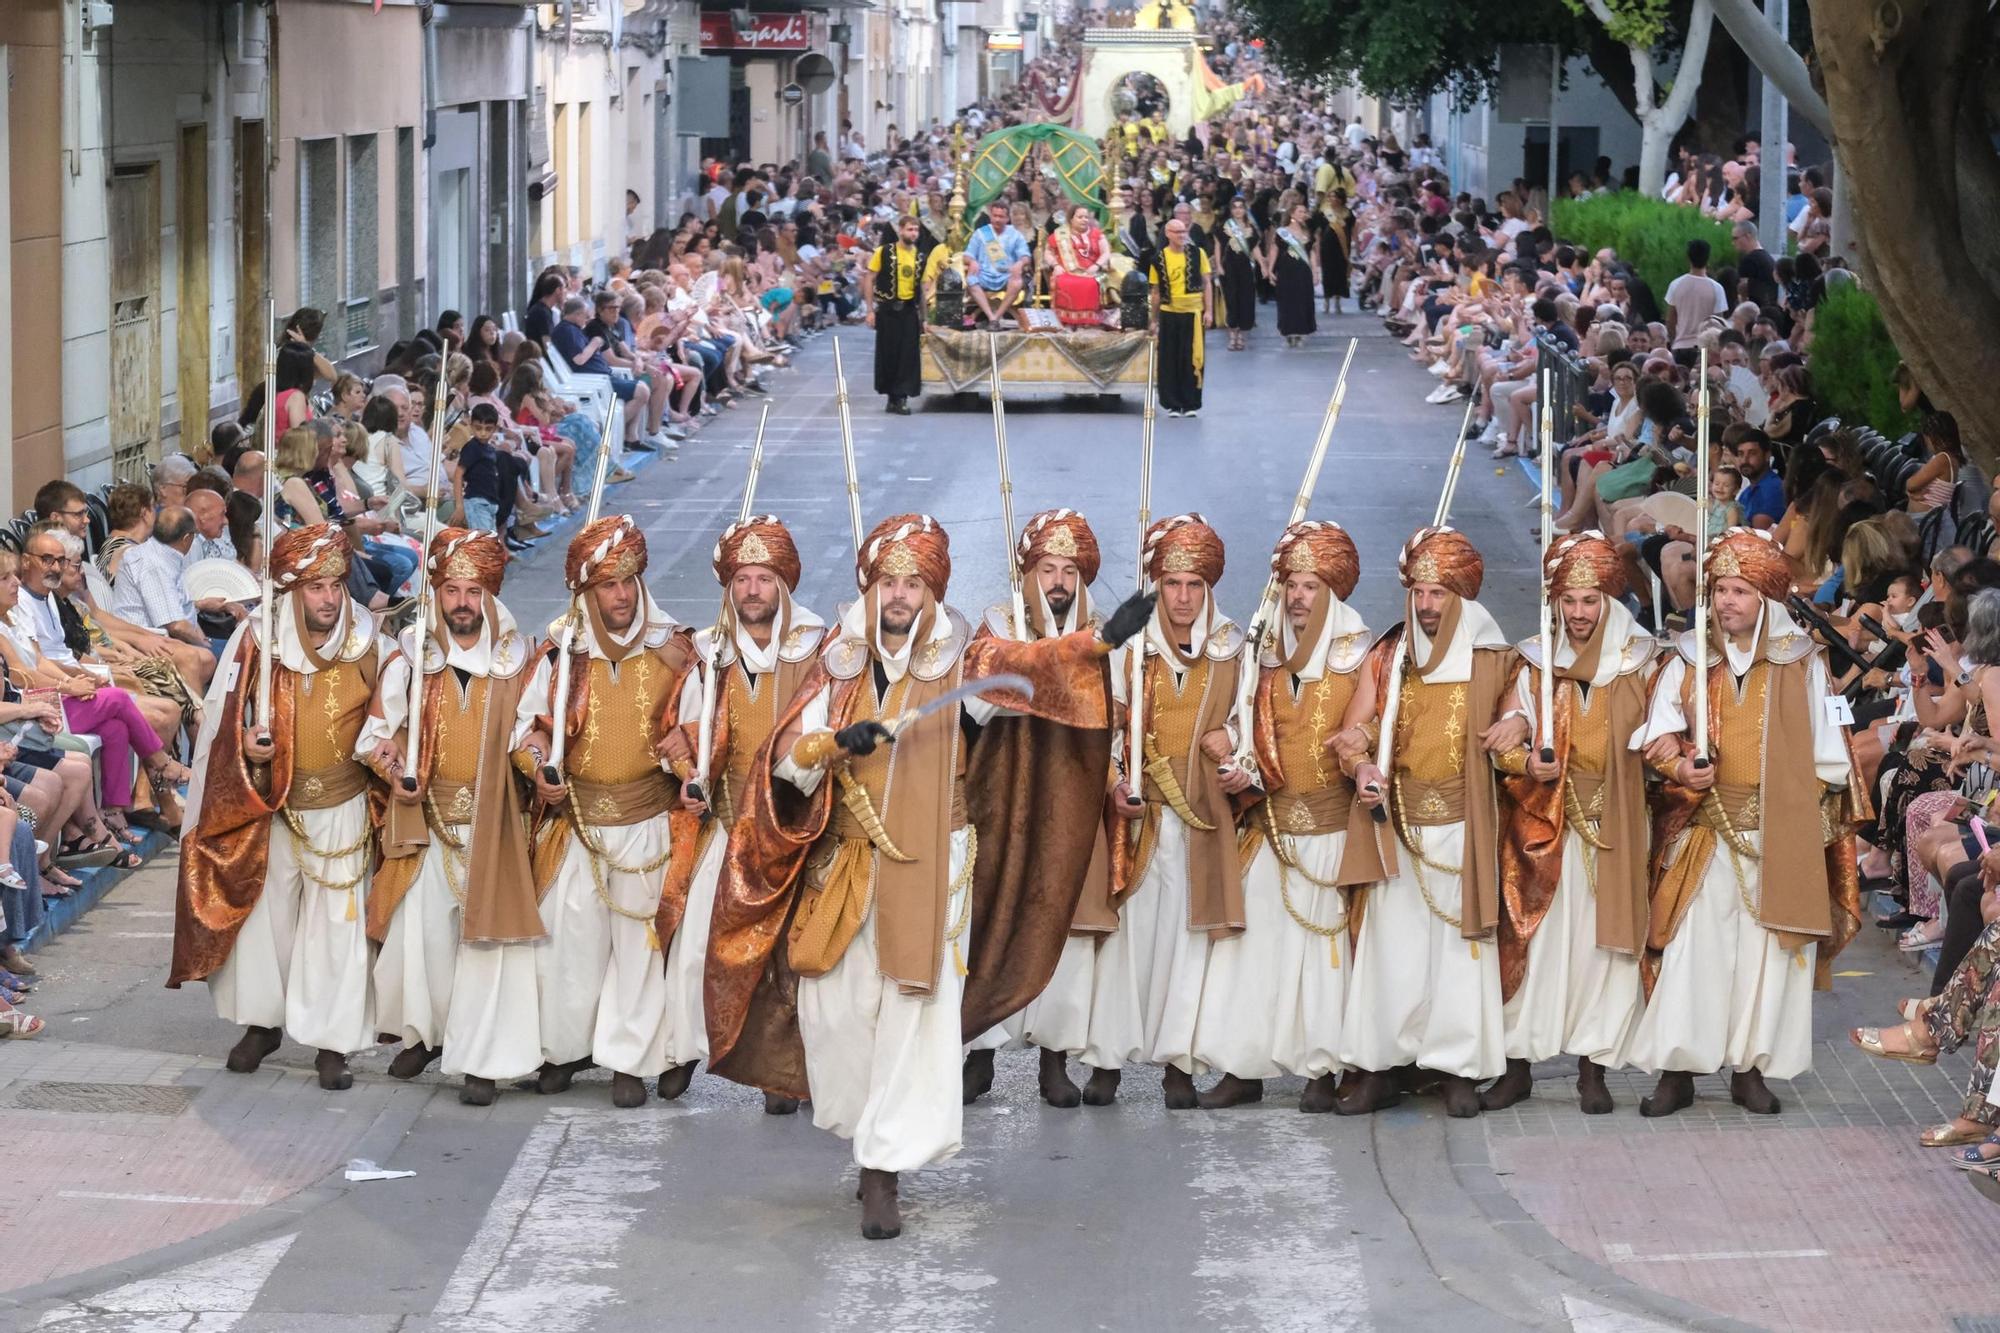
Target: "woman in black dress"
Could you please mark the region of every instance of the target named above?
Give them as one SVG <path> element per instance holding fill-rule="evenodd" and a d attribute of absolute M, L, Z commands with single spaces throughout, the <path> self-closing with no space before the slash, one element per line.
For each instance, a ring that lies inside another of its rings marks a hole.
<path fill-rule="evenodd" d="M 1246 344 L 1245 333 L 1255 326 L 1259 261 L 1263 240 L 1241 195 L 1230 200 L 1228 215 L 1217 230 L 1214 245 L 1213 265 L 1219 275 L 1230 350 L 1243 350 Z"/>
<path fill-rule="evenodd" d="M 1321 276 L 1322 312 L 1340 314 L 1342 300 L 1349 292 L 1350 283 L 1348 258 L 1354 223 L 1344 191 L 1337 188 L 1327 191 L 1310 218 L 1315 243 L 1318 247 Z"/>
<path fill-rule="evenodd" d="M 1276 291 L 1278 330 L 1292 348 L 1300 346 L 1306 336 L 1317 330 L 1314 308 L 1314 284 L 1319 265 L 1315 253 L 1318 243 L 1309 226 L 1307 206 L 1296 202 L 1290 209 L 1287 224 L 1276 229 L 1268 239 L 1266 267 Z"/>

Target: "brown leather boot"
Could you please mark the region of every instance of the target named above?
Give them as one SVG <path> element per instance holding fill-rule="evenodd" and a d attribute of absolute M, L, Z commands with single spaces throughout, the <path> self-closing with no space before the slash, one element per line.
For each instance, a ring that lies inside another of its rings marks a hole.
<path fill-rule="evenodd" d="M 1310 1079 L 1301 1095 L 1298 1109 L 1301 1113 L 1321 1114 L 1336 1110 L 1336 1076 L 1330 1073 Z"/>
<path fill-rule="evenodd" d="M 1684 1071 L 1662 1071 L 1653 1093 L 1641 1099 L 1640 1108 L 1641 1117 L 1656 1118 L 1669 1116 L 1692 1105 L 1695 1099 L 1693 1073 Z"/>
<path fill-rule="evenodd" d="M 1076 1108 L 1080 1103 L 1081 1095 L 1077 1086 L 1070 1078 L 1066 1069 L 1066 1057 L 1064 1052 L 1042 1048 L 1039 1055 L 1039 1089 L 1042 1097 L 1050 1106 L 1062 1109 Z"/>
<path fill-rule="evenodd" d="M 1507 1058 L 1503 1075 L 1479 1094 L 1480 1110 L 1493 1111 L 1506 1108 L 1530 1096 L 1532 1091 L 1532 1072 L 1530 1063 L 1524 1059 Z"/>
<path fill-rule="evenodd" d="M 1775 1115 L 1781 1112 L 1781 1103 L 1775 1094 L 1770 1091 L 1761 1072 L 1754 1069 L 1736 1071 L 1731 1077 L 1731 1100 L 1752 1114 L 1765 1115 Z"/>
<path fill-rule="evenodd" d="M 322 1049 L 316 1055 L 315 1066 L 319 1085 L 323 1090 L 334 1091 L 346 1090 L 352 1086 L 353 1080 L 346 1054 Z"/>
<path fill-rule="evenodd" d="M 612 1079 L 612 1100 L 614 1107 L 621 1109 L 633 1109 L 644 1105 L 647 1099 L 647 1092 L 643 1079 L 636 1075 L 614 1072 Z"/>
<path fill-rule="evenodd" d="M 1081 1099 L 1084 1105 L 1098 1107 L 1109 1106 L 1115 1103 L 1122 1076 L 1122 1069 L 1098 1069 L 1094 1068 L 1081 1093 Z"/>
<path fill-rule="evenodd" d="M 1477 1086 L 1471 1078 L 1454 1075 L 1443 1075 L 1439 1084 L 1446 1114 L 1453 1118 L 1476 1118 L 1481 1112 L 1481 1099 Z"/>
<path fill-rule="evenodd" d="M 1224 1109 L 1239 1105 L 1261 1102 L 1263 1094 L 1263 1081 L 1259 1079 L 1242 1079 L 1232 1074 L 1226 1074 L 1209 1089 L 1198 1094 L 1197 1103 L 1201 1109 Z"/>
<path fill-rule="evenodd" d="M 992 1088 L 994 1074 L 994 1052 L 990 1049 L 981 1049 L 966 1053 L 962 1067 L 962 1105 L 971 1105 Z"/>
<path fill-rule="evenodd" d="M 562 1063 L 543 1063 L 537 1079 L 537 1091 L 546 1095 L 560 1094 L 570 1088 L 575 1074 L 591 1066 L 591 1060 L 586 1057 L 575 1061 Z"/>
<path fill-rule="evenodd" d="M 248 1074 L 256 1071 L 264 1058 L 276 1051 L 282 1043 L 282 1033 L 278 1027 L 253 1026 L 246 1027 L 243 1035 L 232 1048 L 226 1060 L 226 1068 L 231 1072 Z"/>
<path fill-rule="evenodd" d="M 765 1115 L 784 1116 L 796 1114 L 800 1107 L 800 1100 L 767 1092 L 764 1095 L 764 1111 Z"/>
<path fill-rule="evenodd" d="M 423 1072 L 429 1064 L 441 1057 L 441 1048 L 433 1048 L 418 1042 L 409 1045 L 392 1060 L 388 1068 L 390 1076 L 405 1081 L 413 1079 Z"/>
<path fill-rule="evenodd" d="M 1605 1068 L 1586 1057 L 1579 1057 L 1577 1085 L 1580 1110 L 1587 1115 L 1599 1115 L 1612 1113 L 1615 1104 L 1605 1082 Z"/>
<path fill-rule="evenodd" d="M 37 971 L 17 946 L 12 943 L 0 947 L 0 967 L 20 977 L 31 978 L 38 975 Z"/>
<path fill-rule="evenodd" d="M 865 1239 L 874 1240 L 897 1238 L 901 1229 L 896 1173 L 862 1168 L 859 1194 L 862 1204 L 862 1233 Z"/>
<path fill-rule="evenodd" d="M 1359 1070 L 1353 1072 L 1336 1093 L 1334 1111 L 1343 1116 L 1365 1115 L 1396 1106 L 1400 1101 L 1402 1094 L 1396 1078 L 1388 1072 Z"/>
<path fill-rule="evenodd" d="M 1171 1110 L 1195 1109 L 1198 1104 L 1198 1096 L 1192 1076 L 1175 1066 L 1168 1065 L 1163 1072 L 1163 1091 L 1165 1108 Z"/>
<path fill-rule="evenodd" d="M 494 1080 L 466 1075 L 459 1093 L 461 1103 L 470 1106 L 481 1107 L 493 1105 L 498 1095 Z"/>
<path fill-rule="evenodd" d="M 691 1061 L 670 1068 L 659 1076 L 657 1087 L 659 1098 L 664 1101 L 672 1101 L 683 1095 L 689 1087 L 698 1062 Z"/>

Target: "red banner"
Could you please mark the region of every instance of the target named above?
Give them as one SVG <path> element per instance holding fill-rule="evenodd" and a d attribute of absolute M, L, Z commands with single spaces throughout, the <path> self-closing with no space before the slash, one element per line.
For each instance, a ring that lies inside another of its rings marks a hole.
<path fill-rule="evenodd" d="M 701 48 L 706 52 L 744 51 L 777 52 L 805 51 L 810 49 L 809 14 L 755 12 L 749 33 L 739 34 L 728 11 L 707 11 L 700 15 Z"/>

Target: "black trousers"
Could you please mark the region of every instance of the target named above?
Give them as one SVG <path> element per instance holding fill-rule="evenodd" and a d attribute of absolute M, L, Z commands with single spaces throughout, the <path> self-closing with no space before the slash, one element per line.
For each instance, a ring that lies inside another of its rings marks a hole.
<path fill-rule="evenodd" d="M 1200 314 L 1163 311 L 1159 313 L 1157 389 L 1159 405 L 1162 409 L 1180 411 L 1198 410 L 1202 404 L 1201 375 L 1195 364 L 1195 346 L 1200 335 Z"/>
<path fill-rule="evenodd" d="M 1947 878 L 1943 898 L 1947 914 L 1945 930 L 1940 943 L 1940 955 L 1930 989 L 1932 995 L 1940 994 L 1985 928 L 1979 907 L 1983 891 L 1977 861 L 1956 865 Z"/>
<path fill-rule="evenodd" d="M 920 352 L 922 327 L 918 302 L 914 300 L 892 306 L 878 301 L 875 310 L 875 342 L 874 387 L 876 392 L 894 399 L 916 396 L 922 392 Z"/>
<path fill-rule="evenodd" d="M 513 514 L 517 501 L 519 488 L 529 473 L 529 463 L 511 454 L 500 454 L 497 458 L 499 478 L 499 496 L 496 506 L 496 529 L 503 537 L 513 525 Z"/>

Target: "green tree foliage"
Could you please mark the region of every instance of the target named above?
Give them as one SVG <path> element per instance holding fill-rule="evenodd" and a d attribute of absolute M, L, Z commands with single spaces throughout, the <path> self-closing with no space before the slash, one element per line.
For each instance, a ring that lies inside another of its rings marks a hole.
<path fill-rule="evenodd" d="M 1892 377 L 1901 358 L 1885 324 L 1875 297 L 1850 281 L 1830 286 L 1814 313 L 1808 361 L 1816 394 L 1828 410 L 1850 424 L 1868 424 L 1891 440 L 1915 428 L 1916 416 L 1902 411 Z"/>
<path fill-rule="evenodd" d="M 1729 225 L 1703 216 L 1700 211 L 1627 191 L 1578 200 L 1559 200 L 1555 202 L 1552 228 L 1558 239 L 1592 252 L 1609 247 L 1647 283 L 1657 299 L 1663 298 L 1667 284 L 1686 270 L 1686 246 L 1691 239 L 1708 239 L 1717 263 L 1726 262 L 1731 252 Z"/>
<path fill-rule="evenodd" d="M 1493 86 L 1498 74 L 1501 47 L 1510 44 L 1560 44 L 1569 54 L 1584 51 L 1589 20 L 1577 18 L 1560 0 L 1521 0 L 1517 3 L 1494 3 L 1489 0 L 1233 0 L 1232 11 L 1244 19 L 1253 34 L 1264 37 L 1278 66 L 1295 78 L 1356 84 L 1374 97 L 1414 102 L 1450 87 L 1463 105 L 1471 105 Z"/>

